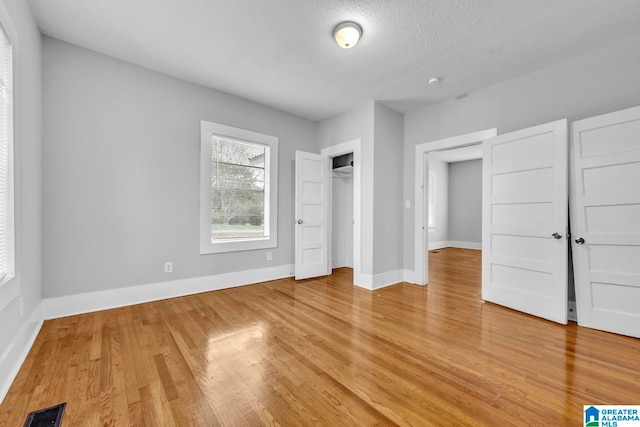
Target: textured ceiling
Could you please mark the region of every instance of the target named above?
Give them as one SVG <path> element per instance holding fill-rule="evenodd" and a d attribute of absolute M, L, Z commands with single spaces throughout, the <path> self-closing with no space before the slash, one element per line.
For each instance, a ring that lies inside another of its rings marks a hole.
<path fill-rule="evenodd" d="M 319 120 L 352 108 L 372 99 L 379 100 L 402 112 L 453 97 L 551 65 L 565 59 L 640 33 L 640 1 L 635 0 L 230 0 L 29 0 L 43 34 L 189 81 L 229 93 L 307 118 Z M 332 39 L 332 29 L 342 20 L 356 20 L 363 28 L 363 37 L 355 49 L 341 50 Z M 437 87 L 426 85 L 431 76 L 442 76 L 442 83 Z"/>

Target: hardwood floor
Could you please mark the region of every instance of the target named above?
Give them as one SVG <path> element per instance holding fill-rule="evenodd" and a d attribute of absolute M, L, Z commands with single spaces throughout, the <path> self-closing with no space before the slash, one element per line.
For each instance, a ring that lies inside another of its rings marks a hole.
<path fill-rule="evenodd" d="M 581 425 L 583 404 L 640 404 L 640 340 L 579 327 L 560 325 L 480 301 L 480 251 L 446 249 L 430 253 L 431 282 L 426 288 L 403 283 L 372 292 L 351 286 L 351 269 L 337 269 L 332 277 L 297 282 L 288 279 L 47 321 L 0 409 L 0 426 L 22 426 L 27 412 L 67 401 L 63 426 L 142 425 L 152 426 L 359 425 L 549 425 L 558 426 Z"/>

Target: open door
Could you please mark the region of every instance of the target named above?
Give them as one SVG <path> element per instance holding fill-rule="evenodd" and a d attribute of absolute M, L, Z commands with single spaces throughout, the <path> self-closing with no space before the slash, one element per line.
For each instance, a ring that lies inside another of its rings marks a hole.
<path fill-rule="evenodd" d="M 328 223 L 327 194 L 326 187 L 328 183 L 328 168 L 324 157 L 318 154 L 296 151 L 295 180 L 295 192 L 296 196 L 295 205 L 295 280 L 327 275 L 329 266 L 328 261 L 328 236 L 327 229 Z"/>
<path fill-rule="evenodd" d="M 573 250 L 578 322 L 582 326 L 633 336 L 640 337 L 640 107 L 573 122 L 572 127 L 572 202 Z"/>
<path fill-rule="evenodd" d="M 482 296 L 485 300 L 563 324 L 567 324 L 568 272 L 567 214 L 568 208 L 567 164 L 567 120 L 562 120 L 494 137 L 483 142 L 483 225 Z"/>

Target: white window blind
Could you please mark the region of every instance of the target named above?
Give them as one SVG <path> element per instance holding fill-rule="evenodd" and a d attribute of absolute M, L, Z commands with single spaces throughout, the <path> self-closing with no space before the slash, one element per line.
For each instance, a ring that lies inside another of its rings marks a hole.
<path fill-rule="evenodd" d="M 14 185 L 13 166 L 13 72 L 12 47 L 6 33 L 0 27 L 0 284 L 4 284 L 14 276 L 14 202 L 13 191 Z"/>
<path fill-rule="evenodd" d="M 268 146 L 231 139 L 221 135 L 212 135 L 212 190 L 211 235 L 212 241 L 219 239 L 237 239 L 269 236 L 268 216 L 264 206 L 269 204 L 265 197 L 268 193 L 268 166 L 265 161 L 268 157 L 269 151 Z"/>
<path fill-rule="evenodd" d="M 428 183 L 428 227 L 433 229 L 436 225 L 436 179 L 435 172 L 429 172 Z"/>

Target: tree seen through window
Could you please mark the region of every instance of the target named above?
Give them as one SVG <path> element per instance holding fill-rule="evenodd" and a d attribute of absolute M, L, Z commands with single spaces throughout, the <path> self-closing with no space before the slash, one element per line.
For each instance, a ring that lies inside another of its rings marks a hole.
<path fill-rule="evenodd" d="M 269 236 L 265 231 L 265 160 L 269 147 L 213 135 L 212 140 L 212 163 L 211 186 L 212 195 L 211 214 L 211 235 L 212 241 L 219 239 L 262 237 Z"/>

